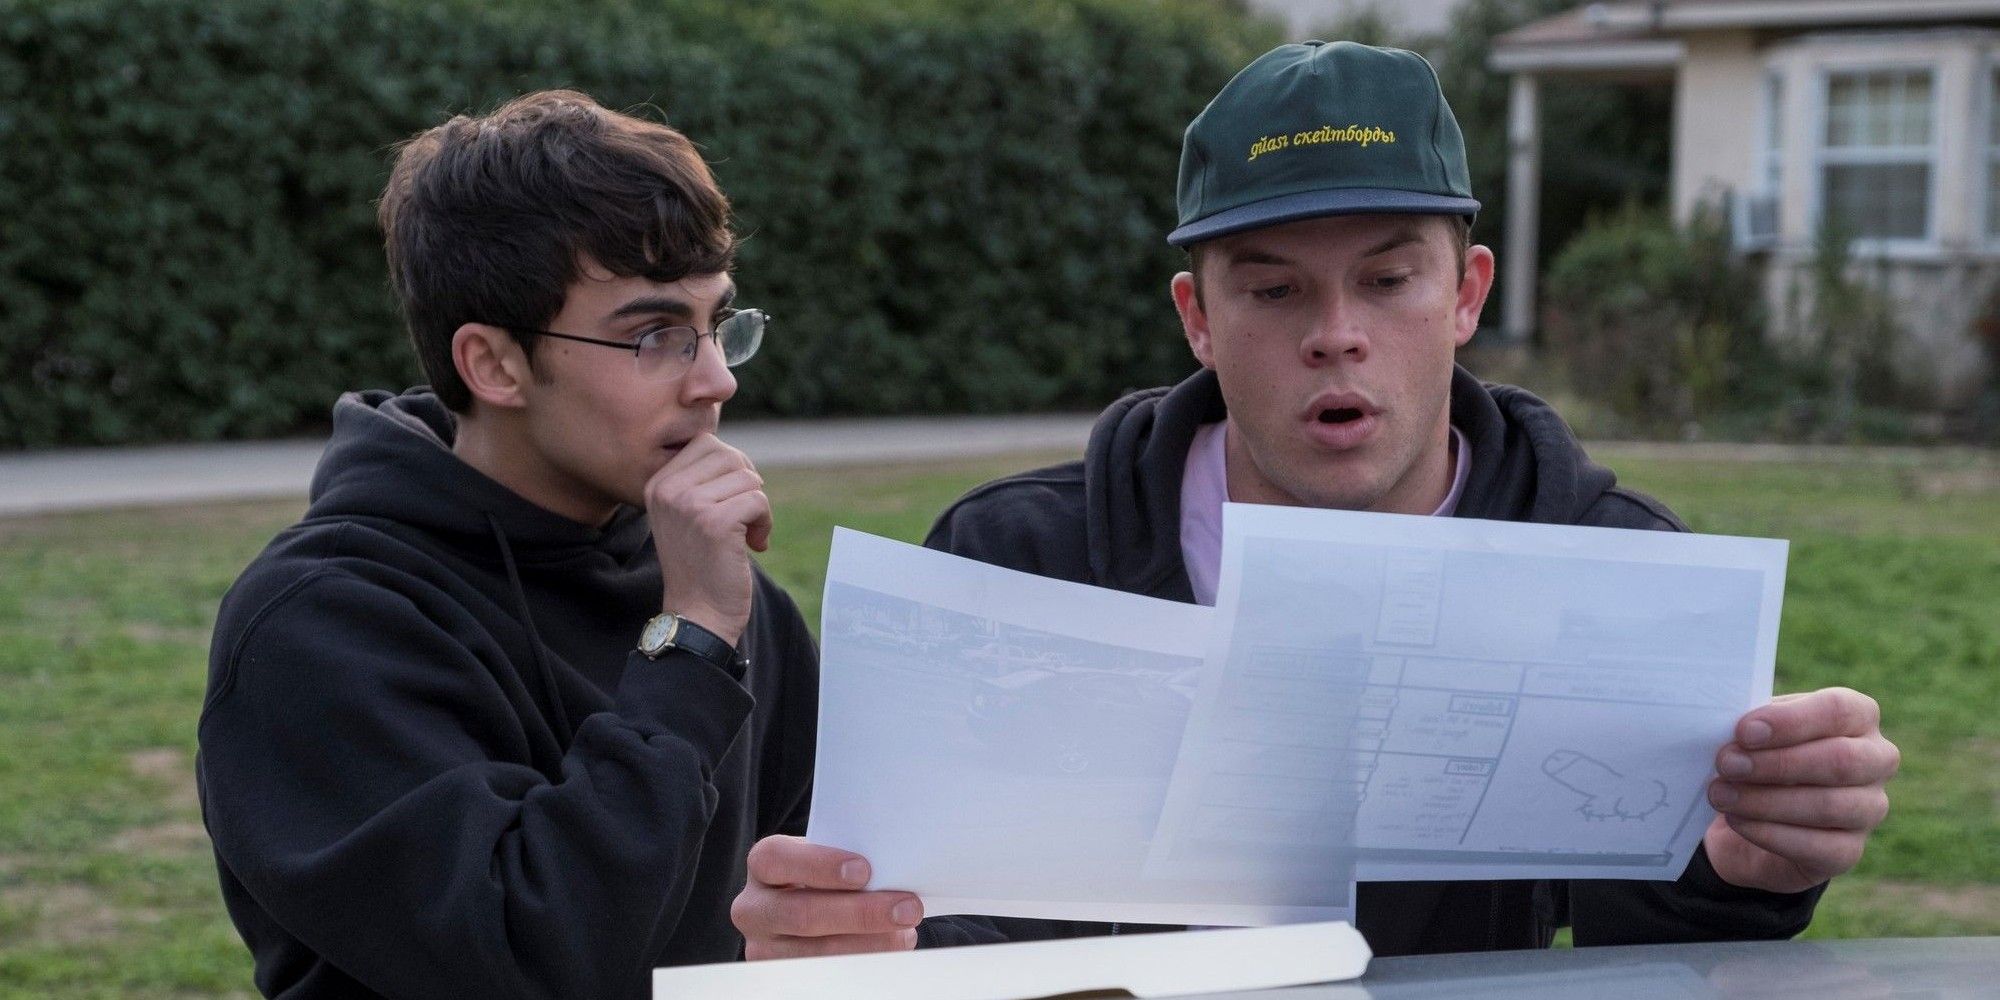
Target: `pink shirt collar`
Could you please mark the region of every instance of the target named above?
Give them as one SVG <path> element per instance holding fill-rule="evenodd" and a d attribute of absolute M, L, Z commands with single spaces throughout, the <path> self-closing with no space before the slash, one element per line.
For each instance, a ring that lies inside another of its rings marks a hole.
<path fill-rule="evenodd" d="M 1184 470 L 1181 498 L 1180 540 L 1185 564 L 1197 604 L 1212 606 L 1215 601 L 1220 568 L 1223 506 L 1227 499 L 1225 442 L 1226 420 L 1201 426 L 1195 434 Z M 1462 459 L 1470 448 L 1462 432 L 1454 426 L 1451 454 L 1454 467 L 1452 488 L 1432 516 L 1452 516 L 1458 507 L 1468 476 L 1470 464 Z"/>

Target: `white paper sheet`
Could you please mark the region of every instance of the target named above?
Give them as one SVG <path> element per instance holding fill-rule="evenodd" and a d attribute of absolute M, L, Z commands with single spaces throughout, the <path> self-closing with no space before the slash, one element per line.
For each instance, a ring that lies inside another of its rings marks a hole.
<path fill-rule="evenodd" d="M 1266 798 L 1316 795 L 1328 810 L 1351 809 L 1361 880 L 1532 878 L 1676 879 L 1714 816 L 1704 797 L 1714 757 L 1742 713 L 1770 700 L 1787 549 L 1785 541 L 1230 504 L 1225 511 L 1224 553 L 1213 639 L 1153 854 L 1157 861 L 1203 825 L 1258 822 L 1251 811 L 1230 818 L 1230 789 L 1261 788 Z M 1291 841 L 1299 851 L 1324 849 L 1312 836 Z"/>
<path fill-rule="evenodd" d="M 810 839 L 868 855 L 879 887 L 922 894 L 929 912 L 1203 925 L 1248 925 L 1352 918 L 1353 879 L 1678 878 L 1713 815 L 1704 798 L 1714 756 L 1742 713 L 1770 700 L 1787 544 L 1772 540 L 1229 505 L 1218 608 L 1209 609 L 1057 581 L 838 529 L 823 608 L 820 732 Z"/>
<path fill-rule="evenodd" d="M 1345 922 L 1267 928 L 1117 936 L 889 953 L 663 968 L 654 971 L 653 996 L 660 1000 L 1016 1000 L 1123 989 L 1142 999 L 1347 981 L 1362 975 L 1372 954 L 1364 940 Z M 1315 997 L 1366 1000 L 1367 992 L 1354 986 L 1314 992 Z"/>
<path fill-rule="evenodd" d="M 1252 857 L 1263 877 L 1244 878 L 1242 865 L 1218 867 L 1210 857 L 1177 866 L 1146 863 L 1211 630 L 1209 609 L 1020 573 L 843 529 L 835 530 L 822 615 L 822 677 L 817 760 L 809 839 L 862 853 L 874 867 L 872 887 L 914 890 L 932 915 L 955 913 L 1197 925 L 1247 925 L 1351 918 L 1352 870 L 1289 854 L 1280 866 Z"/>

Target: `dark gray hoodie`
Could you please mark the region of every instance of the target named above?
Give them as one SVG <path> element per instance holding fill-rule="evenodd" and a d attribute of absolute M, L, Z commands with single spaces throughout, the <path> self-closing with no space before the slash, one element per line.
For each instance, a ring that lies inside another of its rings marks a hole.
<path fill-rule="evenodd" d="M 1084 460 L 1008 477 L 975 489 L 941 515 L 926 542 L 930 547 L 1042 575 L 1185 602 L 1194 600 L 1180 546 L 1180 499 L 1185 462 L 1197 428 L 1227 416 L 1218 380 L 1204 370 L 1178 385 L 1131 394 L 1108 407 L 1093 429 Z M 1362 884 L 1356 923 L 1378 956 L 1547 946 L 1559 926 L 1570 925 L 1579 946 L 1790 937 L 1805 928 L 1821 890 L 1783 896 L 1727 885 L 1699 850 L 1680 881 L 1503 881 Z M 1485 384 L 1461 368 L 1453 370 L 1450 419 L 1470 445 L 1468 478 L 1456 517 L 1657 530 L 1688 530 L 1663 504 L 1618 485 L 1611 471 L 1592 462 L 1553 408 L 1519 387 Z M 1059 937 L 1160 928 L 980 917 L 945 917 L 924 922 L 919 937 L 929 946 Z"/>
<path fill-rule="evenodd" d="M 252 563 L 223 601 L 214 636 L 197 771 L 227 907 L 256 960 L 256 986 L 273 997 L 644 997 L 653 966 L 737 959 L 742 945 L 726 911 L 744 881 L 744 855 L 758 837 L 804 829 L 815 735 L 817 664 L 813 642 L 792 601 L 761 573 L 742 648 L 751 665 L 742 679 L 684 652 L 650 660 L 633 651 L 641 625 L 662 608 L 660 571 L 643 512 L 625 507 L 603 528 L 584 526 L 536 506 L 457 459 L 449 449 L 456 422 L 432 393 L 350 393 L 335 406 L 333 437 L 313 479 L 311 508 Z"/>

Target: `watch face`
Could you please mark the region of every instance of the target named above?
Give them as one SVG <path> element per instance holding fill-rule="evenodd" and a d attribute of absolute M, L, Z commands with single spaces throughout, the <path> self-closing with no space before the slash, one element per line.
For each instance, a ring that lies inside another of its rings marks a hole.
<path fill-rule="evenodd" d="M 656 652 L 665 648 L 666 644 L 671 641 L 679 625 L 679 621 L 674 615 L 659 615 L 649 620 L 642 631 L 640 642 L 641 648 L 650 652 Z"/>

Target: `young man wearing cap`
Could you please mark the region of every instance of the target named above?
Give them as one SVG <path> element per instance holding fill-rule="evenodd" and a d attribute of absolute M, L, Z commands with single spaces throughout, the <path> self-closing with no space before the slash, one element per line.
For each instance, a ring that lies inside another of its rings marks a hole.
<path fill-rule="evenodd" d="M 664 125 L 610 112 L 573 91 L 523 96 L 485 117 L 457 117 L 414 138 L 401 149 L 380 205 L 391 275 L 430 388 L 343 396 L 305 517 L 256 558 L 224 600 L 216 626 L 196 770 L 226 907 L 254 957 L 257 988 L 283 997 L 641 997 L 657 965 L 736 960 L 742 943 L 726 916 L 756 838 L 803 829 L 815 732 L 817 653 L 795 606 L 750 560 L 770 532 L 770 508 L 749 460 L 714 437 L 721 408 L 737 387 L 730 369 L 758 350 L 766 317 L 735 305 L 728 203 L 690 141 Z"/>
<path fill-rule="evenodd" d="M 1429 66 L 1415 54 L 1344 43 L 1283 45 L 1233 79 L 1185 133 L 1174 244 L 1188 249 L 1191 271 L 1174 276 L 1171 292 L 1200 371 L 1179 385 L 1126 396 L 1101 416 L 1082 461 L 1015 476 L 975 489 L 940 518 L 927 544 L 1011 568 L 1163 598 L 1213 603 L 1219 570 L 1222 503 L 1230 501 L 1652 530 L 1687 530 L 1670 512 L 1590 461 L 1553 409 L 1519 388 L 1483 384 L 1453 363 L 1455 349 L 1470 340 L 1494 275 L 1494 255 L 1465 238 L 1474 212 L 1461 135 Z M 1880 735 L 1874 701 L 1839 688 L 1781 699 L 1746 715 L 1719 756 L 1710 798 L 1721 813 L 1680 881 L 1514 881 L 1362 884 L 1357 923 L 1378 955 L 1546 946 L 1564 924 L 1580 945 L 1786 937 L 1804 929 L 1826 880 L 1851 868 L 1888 809 L 1883 785 L 1896 768 L 1897 749 Z M 912 928 L 922 901 L 905 892 L 864 892 L 866 859 L 783 836 L 758 844 L 735 912 L 750 958 L 1101 933 L 1133 929 L 1055 921 L 946 917 Z"/>

